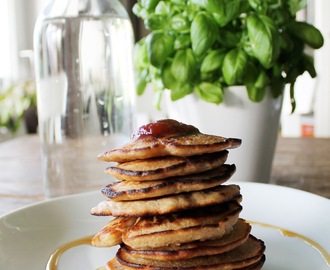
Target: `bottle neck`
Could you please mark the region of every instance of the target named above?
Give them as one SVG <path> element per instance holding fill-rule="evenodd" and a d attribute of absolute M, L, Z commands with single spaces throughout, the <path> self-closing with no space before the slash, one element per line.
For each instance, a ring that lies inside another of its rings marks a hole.
<path fill-rule="evenodd" d="M 67 17 L 90 16 L 113 16 L 125 18 L 129 18 L 127 12 L 119 0 L 50 0 L 46 6 L 43 11 L 43 16 L 48 18 L 55 17 Z"/>

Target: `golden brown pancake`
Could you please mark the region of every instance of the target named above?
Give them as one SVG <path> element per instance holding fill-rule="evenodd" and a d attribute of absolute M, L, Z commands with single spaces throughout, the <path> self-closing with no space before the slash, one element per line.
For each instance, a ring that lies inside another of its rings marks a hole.
<path fill-rule="evenodd" d="M 111 162 L 125 162 L 140 159 L 146 159 L 154 157 L 167 156 L 190 156 L 203 154 L 217 152 L 238 147 L 241 143 L 241 139 L 231 138 L 226 138 L 218 136 L 205 134 L 201 133 L 198 129 L 190 125 L 187 125 L 171 119 L 166 119 L 151 123 L 144 126 L 140 127 L 129 143 L 119 148 L 111 150 L 99 155 L 100 160 Z"/>
<path fill-rule="evenodd" d="M 143 181 L 158 180 L 178 176 L 193 174 L 213 169 L 220 166 L 225 163 L 228 153 L 227 149 L 223 151 L 209 154 L 195 156 L 185 157 L 168 156 L 152 158 L 144 160 L 138 160 L 120 163 L 115 166 L 108 167 L 105 172 L 119 180 L 130 181 Z"/>
<path fill-rule="evenodd" d="M 187 259 L 202 256 L 206 256 L 218 254 L 226 252 L 233 249 L 242 244 L 248 239 L 251 230 L 251 226 L 243 220 L 239 219 L 235 225 L 230 233 L 226 234 L 222 237 L 217 239 L 205 241 L 195 241 L 190 243 L 177 245 L 176 244 L 155 249 L 143 250 L 133 249 L 123 244 L 121 247 L 131 254 L 133 256 L 142 257 L 140 258 L 168 261 Z"/>
<path fill-rule="evenodd" d="M 201 190 L 211 188 L 219 185 L 227 181 L 232 176 L 236 169 L 235 165 L 227 165 L 225 164 L 215 169 L 200 173 L 191 175 L 168 178 L 163 180 L 145 181 L 120 181 L 110 184 L 102 189 L 103 194 L 114 201 L 138 200 L 158 197 L 186 192 Z"/>
<path fill-rule="evenodd" d="M 175 214 L 164 215 L 139 218 L 136 223 L 124 232 L 122 238 L 124 243 L 134 249 L 151 249 L 173 245 L 179 245 L 183 243 L 189 243 L 197 240 L 202 241 L 218 238 L 230 232 L 237 221 L 242 208 L 237 202 L 233 201 L 227 203 L 214 205 L 206 207 L 179 212 Z"/>
<path fill-rule="evenodd" d="M 202 134 L 195 134 L 193 135 L 170 138 L 164 138 L 158 139 L 152 137 L 141 139 L 134 139 L 129 143 L 120 148 L 105 152 L 97 157 L 101 160 L 109 162 L 124 162 L 155 157 L 166 156 L 190 156 L 223 151 L 223 150 L 236 148 L 241 145 L 241 140 L 234 138 L 226 138 L 217 136 Z"/>
<path fill-rule="evenodd" d="M 248 267 L 258 263 L 262 259 L 265 248 L 263 241 L 260 240 L 251 235 L 250 236 L 247 241 L 243 244 L 230 251 L 220 254 L 209 256 L 202 256 L 184 260 L 170 261 L 164 261 L 152 260 L 139 257 L 135 257 L 121 248 L 118 251 L 116 257 L 120 264 L 137 267 L 145 267 L 145 269 L 158 269 L 156 270 L 167 269 L 213 269 L 239 269 Z"/>
<path fill-rule="evenodd" d="M 117 217 L 112 220 L 97 233 L 93 238 L 91 242 L 93 246 L 105 247 L 109 247 L 117 245 L 122 243 L 122 233 L 128 229 L 130 227 L 135 224 L 137 218 L 133 217 Z"/>
<path fill-rule="evenodd" d="M 137 270 L 135 269 L 144 270 L 162 270 L 161 268 L 145 267 L 141 266 L 143 265 L 138 265 L 134 267 L 134 265 L 129 265 L 131 266 L 120 264 L 118 261 L 116 257 L 115 257 L 107 263 L 107 269 L 112 270 Z M 262 267 L 265 261 L 265 256 L 263 255 L 260 260 L 256 263 L 252 265 L 246 267 L 240 268 L 231 269 L 232 270 L 260 270 Z M 193 267 L 186 270 L 204 270 L 211 269 L 216 270 L 218 269 L 211 268 L 197 267 Z M 228 269 L 226 269 L 221 266 L 218 270 L 231 270 L 227 268 Z M 168 270 L 169 268 L 164 269 Z"/>
<path fill-rule="evenodd" d="M 162 197 L 153 199 L 149 199 L 133 201 L 119 201 L 107 200 L 100 203 L 91 210 L 91 214 L 101 216 L 136 216 L 134 217 L 142 216 L 161 215 L 176 212 L 182 210 L 206 206 L 221 203 L 235 199 L 240 200 L 241 198 L 240 193 L 240 189 L 238 185 L 222 185 L 209 189 L 200 191 L 196 191 Z"/>

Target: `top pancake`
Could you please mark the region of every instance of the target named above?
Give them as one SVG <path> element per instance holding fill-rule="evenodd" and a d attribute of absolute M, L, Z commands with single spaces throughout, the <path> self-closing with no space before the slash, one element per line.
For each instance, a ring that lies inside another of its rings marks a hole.
<path fill-rule="evenodd" d="M 124 162 L 141 159 L 163 156 L 178 156 L 182 157 L 187 156 L 191 156 L 217 152 L 238 147 L 241 143 L 241 139 L 231 138 L 226 138 L 219 136 L 205 134 L 201 133 L 197 128 L 189 132 L 181 132 L 177 131 L 169 134 L 165 132 L 156 136 L 154 134 L 148 133 L 147 135 L 135 137 L 127 144 L 121 147 L 106 152 L 97 157 L 101 160 L 109 162 Z M 171 121 L 171 124 L 179 122 L 170 119 L 157 122 L 158 125 L 159 122 L 169 124 L 165 121 Z M 190 126 L 179 123 L 180 125 L 190 127 Z"/>

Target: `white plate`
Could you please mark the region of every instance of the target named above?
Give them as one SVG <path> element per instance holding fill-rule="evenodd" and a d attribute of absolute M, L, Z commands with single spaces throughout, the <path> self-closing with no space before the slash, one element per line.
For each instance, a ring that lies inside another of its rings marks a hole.
<path fill-rule="evenodd" d="M 27 207 L 6 215 L 0 218 L 0 269 L 13 270 L 21 269 L 44 270 L 50 255 L 61 245 L 85 236 L 94 234 L 107 223 L 110 217 L 96 217 L 89 214 L 91 208 L 105 198 L 98 192 L 92 192 L 83 194 L 64 197 L 43 202 Z M 302 191 L 273 185 L 252 183 L 239 183 L 243 197 L 243 211 L 240 216 L 250 221 L 265 223 L 295 232 L 311 239 L 323 247 L 329 256 L 330 250 L 330 200 Z M 324 270 L 330 268 L 318 251 L 299 238 L 282 236 L 279 230 L 253 224 L 253 234 L 265 241 L 267 258 L 264 269 L 271 270 Z M 70 269 L 91 270 L 100 267 L 115 254 L 117 248 L 95 248 L 87 246 L 79 246 L 68 251 L 60 258 L 59 269 Z"/>

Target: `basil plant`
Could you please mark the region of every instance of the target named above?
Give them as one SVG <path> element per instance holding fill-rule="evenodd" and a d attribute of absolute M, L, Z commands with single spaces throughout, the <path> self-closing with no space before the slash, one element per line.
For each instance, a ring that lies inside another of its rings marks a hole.
<path fill-rule="evenodd" d="M 296 13 L 306 6 L 308 0 L 155 0 L 138 0 L 133 9 L 134 14 L 143 20 L 149 34 L 136 43 L 134 52 L 138 95 L 142 95 L 148 83 L 152 83 L 156 93 L 156 103 L 159 108 L 161 96 L 165 89 L 170 90 L 172 100 L 174 101 L 194 92 L 202 99 L 208 102 L 219 104 L 223 101 L 223 94 L 226 87 L 236 85 L 245 85 L 250 101 L 259 102 L 265 97 L 267 86 L 271 91 L 274 98 L 281 95 L 285 84 L 290 84 L 292 109 L 295 110 L 294 87 L 297 77 L 307 71 L 311 77 L 315 77 L 316 73 L 312 56 L 306 53 L 306 47 L 317 49 L 321 48 L 324 42 L 323 37 L 319 30 L 309 23 L 296 20 Z"/>

